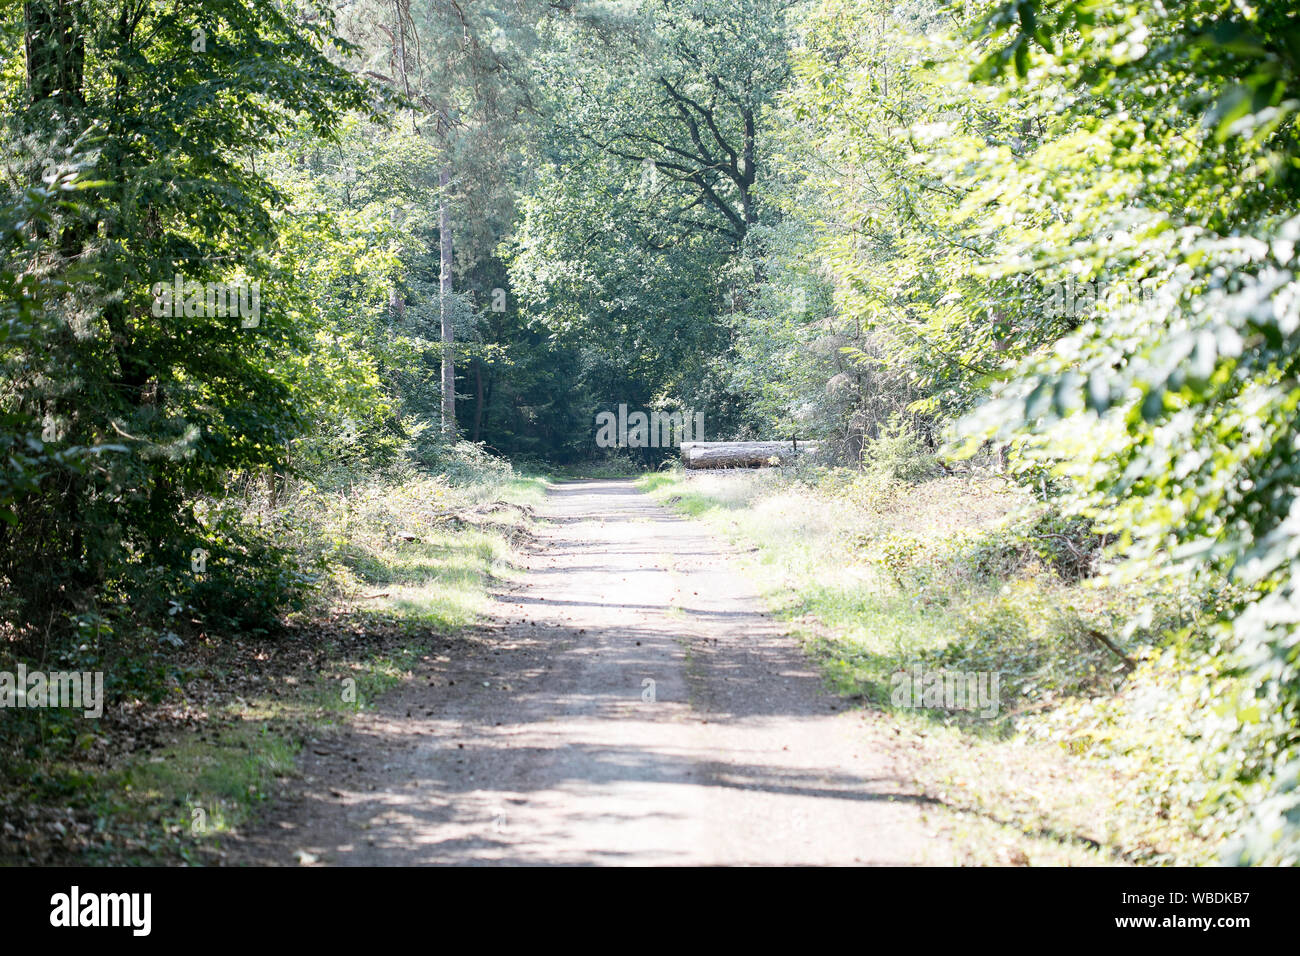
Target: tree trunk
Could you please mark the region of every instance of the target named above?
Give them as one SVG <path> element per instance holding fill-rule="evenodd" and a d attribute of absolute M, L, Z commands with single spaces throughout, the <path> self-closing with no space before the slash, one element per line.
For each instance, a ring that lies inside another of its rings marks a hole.
<path fill-rule="evenodd" d="M 389 289 L 389 307 L 390 327 L 394 329 L 399 328 L 403 320 L 405 308 L 405 302 L 404 297 L 396 284 Z"/>
<path fill-rule="evenodd" d="M 474 418 L 471 435 L 471 441 L 476 443 L 480 440 L 484 406 L 484 386 L 482 365 L 481 361 L 476 360 L 474 364 L 476 387 L 476 402 Z"/>
<path fill-rule="evenodd" d="M 442 347 L 442 426 L 444 435 L 453 439 L 456 433 L 454 375 L 454 332 L 452 320 L 452 239 L 448 199 L 450 176 L 449 167 L 443 166 L 439 174 L 440 196 L 440 209 L 439 220 L 441 267 L 439 295 Z"/>
<path fill-rule="evenodd" d="M 683 463 L 687 469 L 754 467 L 776 463 L 785 464 L 804 454 L 815 454 L 820 445 L 814 442 L 770 441 L 752 441 L 748 442 L 682 442 L 681 455 Z"/>
<path fill-rule="evenodd" d="M 39 104 L 52 100 L 65 109 L 84 105 L 82 86 L 85 55 L 84 37 L 76 13 L 77 5 L 69 0 L 44 0 L 25 4 L 25 48 L 27 64 L 27 80 L 33 104 Z"/>

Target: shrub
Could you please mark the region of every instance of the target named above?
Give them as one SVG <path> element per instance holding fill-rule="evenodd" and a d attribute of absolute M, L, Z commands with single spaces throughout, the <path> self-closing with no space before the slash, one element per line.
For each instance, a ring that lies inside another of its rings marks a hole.
<path fill-rule="evenodd" d="M 896 413 L 887 424 L 882 425 L 878 437 L 865 441 L 863 451 L 863 465 L 870 476 L 881 482 L 919 482 L 943 472 L 937 456 L 926 446 L 911 420 Z"/>

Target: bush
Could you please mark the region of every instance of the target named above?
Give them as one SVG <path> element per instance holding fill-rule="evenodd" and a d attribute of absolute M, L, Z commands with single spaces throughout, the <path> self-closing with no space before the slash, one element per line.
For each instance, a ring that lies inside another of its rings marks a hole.
<path fill-rule="evenodd" d="M 881 428 L 878 436 L 865 442 L 863 450 L 863 462 L 866 472 L 877 481 L 885 483 L 901 482 L 908 483 L 918 482 L 942 473 L 943 469 L 936 455 L 928 448 L 909 418 L 896 414 Z"/>
<path fill-rule="evenodd" d="M 429 469 L 444 476 L 450 485 L 457 487 L 476 485 L 499 486 L 515 477 L 514 468 L 508 460 L 490 454 L 482 445 L 464 441 L 449 445 L 444 444 L 429 456 Z"/>

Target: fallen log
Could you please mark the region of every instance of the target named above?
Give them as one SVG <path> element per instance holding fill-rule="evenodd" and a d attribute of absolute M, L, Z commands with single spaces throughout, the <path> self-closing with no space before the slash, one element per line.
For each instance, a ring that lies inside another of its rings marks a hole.
<path fill-rule="evenodd" d="M 681 458 L 684 466 L 689 469 L 758 467 L 774 464 L 786 464 L 801 455 L 815 453 L 818 448 L 818 442 L 786 441 L 708 442 L 683 442 L 680 447 Z"/>

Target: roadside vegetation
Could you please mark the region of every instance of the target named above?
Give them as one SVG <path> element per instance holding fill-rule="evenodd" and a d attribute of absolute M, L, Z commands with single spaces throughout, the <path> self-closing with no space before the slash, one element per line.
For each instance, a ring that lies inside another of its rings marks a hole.
<path fill-rule="evenodd" d="M 286 482 L 273 505 L 263 487 L 224 504 L 239 507 L 240 521 L 264 534 L 272 527 L 294 568 L 312 568 L 309 586 L 283 618 L 253 617 L 235 598 L 224 615 L 176 600 L 160 625 L 118 614 L 114 632 L 87 633 L 79 646 L 52 659 L 10 651 L 0 662 L 0 669 L 28 666 L 105 672 L 107 708 L 98 720 L 59 710 L 11 710 L 0 725 L 0 862 L 104 864 L 221 863 L 226 859 L 226 837 L 292 784 L 301 748 L 319 744 L 420 664 L 450 652 L 471 636 L 492 588 L 509 582 L 517 550 L 528 543 L 534 506 L 544 493 L 545 481 L 483 457 L 471 445 L 436 475 L 404 468 L 328 484 Z"/>
<path fill-rule="evenodd" d="M 1236 768 L 1210 747 L 1238 678 L 1217 668 L 1205 635 L 1221 611 L 1188 581 L 1135 579 L 1107 554 L 1104 539 L 1085 523 L 1064 516 L 991 467 L 967 467 L 945 475 L 925 446 L 892 438 L 868 447 L 872 467 L 859 471 L 812 466 L 754 471 L 684 472 L 676 467 L 640 480 L 657 500 L 703 521 L 746 554 L 747 567 L 821 669 L 830 690 L 886 715 L 904 730 L 917 782 L 951 814 L 949 822 L 970 862 L 1183 865 L 1221 862 L 1257 794 L 1235 787 Z M 992 708 L 971 699 L 925 701 L 898 692 L 901 676 L 919 673 L 998 675 Z"/>

